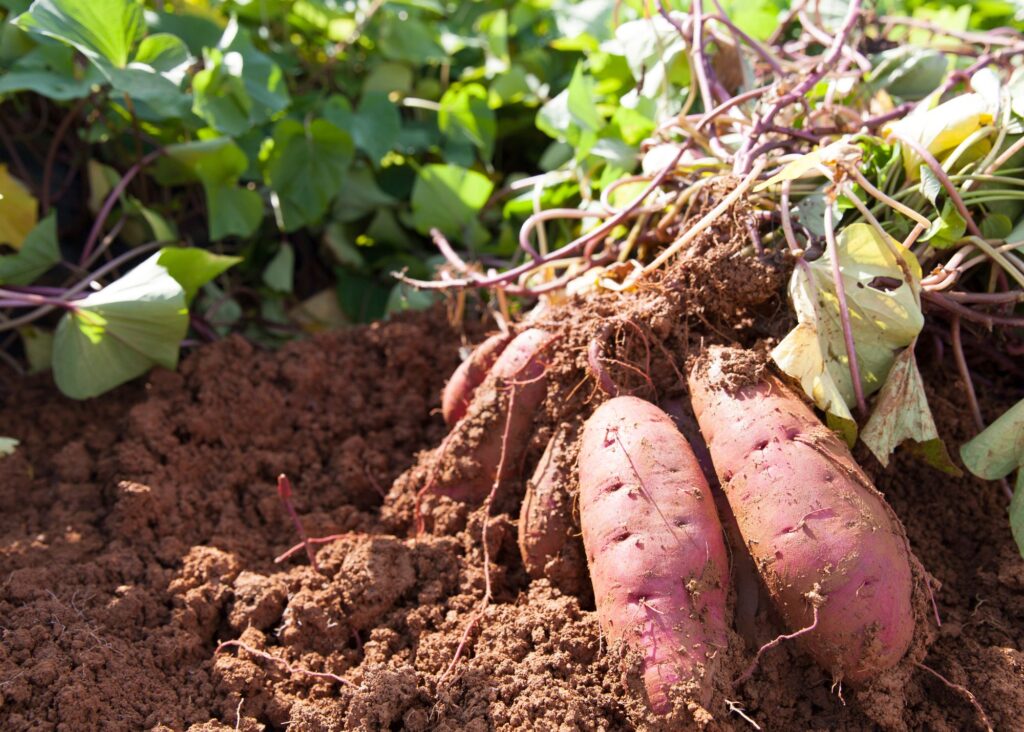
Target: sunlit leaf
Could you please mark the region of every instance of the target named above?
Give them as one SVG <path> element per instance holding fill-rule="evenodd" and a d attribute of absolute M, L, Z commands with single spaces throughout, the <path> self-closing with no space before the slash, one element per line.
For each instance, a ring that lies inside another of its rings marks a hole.
<path fill-rule="evenodd" d="M 910 139 L 935 156 L 954 148 L 982 126 L 992 122 L 994 112 L 983 94 L 969 93 L 961 95 L 929 109 L 926 104 L 922 104 L 907 116 L 886 126 L 883 130 L 886 134 L 897 139 Z M 908 145 L 902 145 L 905 172 L 909 180 L 916 180 L 922 160 Z"/>
<path fill-rule="evenodd" d="M 145 31 L 142 6 L 132 0 L 35 0 L 26 13 L 18 17 L 16 22 L 28 31 L 51 37 L 73 46 L 90 60 L 107 62 L 117 68 L 126 68 L 130 60 L 134 44 L 141 38 Z"/>
<path fill-rule="evenodd" d="M 853 224 L 837 236 L 837 248 L 863 390 L 867 396 L 881 388 L 899 351 L 911 343 L 923 327 L 923 318 L 917 298 L 921 273 L 916 257 L 892 238 L 886 243 L 878 231 L 866 224 Z M 799 382 L 818 407 L 845 421 L 854 422 L 849 409 L 856 401 L 848 362 L 830 256 L 826 254 L 806 267 L 798 266 L 793 272 L 789 290 L 799 323 L 772 352 L 773 358 L 782 370 Z M 894 252 L 898 252 L 913 281 L 908 284 Z"/>
<path fill-rule="evenodd" d="M 272 59 L 254 47 L 246 32 L 240 28 L 236 20 L 232 20 L 227 26 L 216 47 L 204 50 L 204 69 L 197 73 L 193 80 L 194 102 L 193 111 L 214 128 L 228 135 L 240 135 L 254 126 L 266 122 L 288 107 L 290 98 L 282 70 Z"/>
<path fill-rule="evenodd" d="M 484 234 L 476 217 L 477 213 L 487 200 L 493 189 L 493 183 L 481 173 L 451 165 L 432 164 L 422 167 L 418 174 L 412 192 L 411 201 L 414 225 L 421 234 L 428 234 L 431 228 L 436 227 L 449 236 L 479 241 Z"/>
<path fill-rule="evenodd" d="M 756 186 L 754 191 L 761 191 L 788 180 L 795 180 L 805 176 L 820 177 L 819 166 L 828 166 L 837 162 L 843 162 L 856 163 L 862 155 L 861 149 L 844 138 L 806 154 L 788 163 L 774 175 Z"/>
<path fill-rule="evenodd" d="M 180 344 L 189 326 L 184 289 L 159 262 L 159 252 L 100 291 L 74 302 L 74 310 L 65 314 L 58 324 L 53 343 L 53 374 L 58 387 L 65 395 L 78 399 L 93 397 L 143 374 L 155 365 L 173 369 L 177 365 Z"/>
<path fill-rule="evenodd" d="M 292 231 L 320 220 L 327 209 L 329 203 L 337 194 L 354 152 L 354 146 L 350 135 L 325 119 L 316 119 L 305 124 L 288 119 L 280 121 L 274 128 L 273 145 L 264 163 L 264 178 L 275 194 L 273 201 L 280 218 L 279 225 L 286 231 Z"/>
<path fill-rule="evenodd" d="M 194 247 L 166 247 L 160 250 L 158 261 L 181 286 L 185 292 L 186 302 L 191 302 L 200 288 L 236 264 L 242 261 L 241 257 L 216 254 L 205 249 Z"/>
<path fill-rule="evenodd" d="M 20 249 L 27 235 L 36 226 L 38 213 L 38 204 L 35 198 L 21 181 L 9 174 L 6 164 L 0 164 L 0 243 L 6 244 L 16 249 Z"/>
<path fill-rule="evenodd" d="M 916 451 L 934 467 L 957 476 L 960 472 L 952 462 L 937 431 L 911 344 L 897 357 L 879 394 L 873 411 L 861 434 L 861 438 L 883 466 L 887 466 L 892 452 L 901 444 L 910 441 Z"/>
<path fill-rule="evenodd" d="M 17 447 L 20 443 L 20 441 L 14 438 L 0 436 L 0 457 L 8 456 L 14 453 Z"/>
<path fill-rule="evenodd" d="M 492 157 L 497 129 L 496 117 L 488 102 L 488 93 L 483 85 L 476 83 L 454 85 L 447 90 L 440 100 L 438 123 L 442 132 L 451 137 L 464 140 L 479 148 L 484 159 L 488 160 Z"/>
<path fill-rule="evenodd" d="M 156 176 L 159 181 L 170 185 L 195 182 L 201 182 L 205 192 L 209 218 L 211 239 L 218 240 L 228 235 L 250 236 L 262 221 L 263 205 L 259 192 L 238 187 L 239 177 L 247 170 L 249 163 L 247 156 L 233 140 L 221 137 L 171 145 L 166 148 L 166 154 L 157 165 Z"/>

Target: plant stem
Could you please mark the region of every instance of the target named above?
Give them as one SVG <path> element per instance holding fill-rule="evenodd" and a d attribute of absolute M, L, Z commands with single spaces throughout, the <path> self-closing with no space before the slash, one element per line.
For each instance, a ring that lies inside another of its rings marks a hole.
<path fill-rule="evenodd" d="M 824 224 L 827 247 L 831 261 L 832 276 L 837 295 L 840 318 L 848 360 L 850 374 L 858 410 L 862 418 L 867 416 L 868 410 L 861 380 L 855 344 L 853 336 L 848 304 L 845 292 L 845 287 L 842 277 L 838 250 L 835 237 L 832 205 L 825 205 Z"/>
<path fill-rule="evenodd" d="M 101 236 L 103 227 L 113 208 L 130 183 L 143 169 L 163 155 L 165 151 L 159 148 L 152 151 L 134 164 L 124 175 L 118 183 L 111 191 L 99 212 L 87 239 L 79 260 L 80 264 L 84 264 L 90 257 Z"/>

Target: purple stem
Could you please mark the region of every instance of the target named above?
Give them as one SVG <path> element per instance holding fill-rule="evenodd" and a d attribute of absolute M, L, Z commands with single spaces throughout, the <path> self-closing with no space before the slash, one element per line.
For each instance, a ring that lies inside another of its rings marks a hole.
<path fill-rule="evenodd" d="M 958 212 L 965 221 L 967 228 L 973 235 L 983 239 L 984 237 L 974 221 L 958 191 L 941 165 L 934 156 L 917 142 L 900 135 L 894 135 L 901 143 L 905 144 L 921 157 L 939 180 Z"/>
<path fill-rule="evenodd" d="M 842 25 L 825 55 L 814 71 L 809 74 L 789 93 L 779 98 L 757 123 L 744 142 L 743 146 L 737 156 L 736 165 L 736 173 L 747 173 L 753 160 L 751 151 L 782 109 L 802 99 L 834 65 L 841 54 L 854 25 L 860 14 L 862 0 L 852 0 Z"/>
<path fill-rule="evenodd" d="M 157 149 L 152 151 L 137 162 L 129 169 L 111 191 L 99 212 L 87 239 L 79 261 L 82 265 L 88 260 L 100 239 L 104 225 L 113 208 L 132 180 L 146 167 L 164 154 L 164 149 Z"/>
<path fill-rule="evenodd" d="M 840 318 L 848 359 L 848 363 L 858 411 L 862 417 L 866 417 L 868 411 L 861 381 L 849 310 L 845 292 L 845 286 L 842 279 L 838 250 L 835 238 L 832 205 L 826 205 L 824 215 L 824 224 L 827 246 L 830 255 L 833 280 L 838 300 Z"/>
<path fill-rule="evenodd" d="M 503 273 L 487 277 L 480 276 L 470 273 L 470 277 L 456 280 L 436 281 L 427 281 L 408 278 L 399 273 L 392 274 L 407 284 L 422 289 L 446 289 L 472 287 L 490 287 L 507 283 L 541 266 L 574 254 L 590 242 L 601 238 L 630 216 L 633 212 L 662 182 L 676 166 L 684 151 L 681 147 L 672 160 L 655 176 L 647 187 L 627 206 L 599 226 L 562 247 L 535 261 L 528 261 Z"/>
<path fill-rule="evenodd" d="M 742 93 L 731 98 L 704 114 L 697 123 L 695 128 L 698 132 L 707 124 L 716 117 L 735 106 L 749 100 L 761 96 L 771 88 L 770 86 L 762 86 Z"/>
<path fill-rule="evenodd" d="M 770 66 L 775 74 L 780 77 L 784 75 L 784 71 L 774 57 L 766 48 L 743 31 L 726 17 L 720 3 L 716 0 L 715 5 L 719 8 L 720 15 L 708 15 L 705 19 L 718 21 L 726 26 L 734 36 L 741 40 L 747 45 Z"/>

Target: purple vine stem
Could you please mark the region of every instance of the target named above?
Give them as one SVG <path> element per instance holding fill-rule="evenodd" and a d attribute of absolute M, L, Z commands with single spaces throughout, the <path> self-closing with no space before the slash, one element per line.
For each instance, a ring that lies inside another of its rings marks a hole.
<path fill-rule="evenodd" d="M 860 374 L 845 288 L 842 278 L 837 244 L 835 238 L 832 205 L 826 205 L 824 215 L 824 224 L 827 246 L 830 255 L 833 280 L 837 296 L 841 323 L 852 383 L 858 410 L 862 418 L 867 416 L 868 411 Z"/>
<path fill-rule="evenodd" d="M 97 215 L 89 234 L 78 263 L 84 266 L 89 259 L 101 237 L 104 224 L 120 197 L 134 178 L 146 167 L 152 163 L 166 152 L 162 149 L 156 149 L 146 155 L 127 170 L 119 182 L 114 186 Z"/>
<path fill-rule="evenodd" d="M 630 216 L 675 168 L 684 151 L 681 147 L 670 162 L 662 169 L 658 173 L 638 196 L 619 212 L 594 229 L 586 233 L 559 249 L 537 259 L 528 261 L 503 273 L 486 276 L 469 273 L 467 278 L 436 281 L 419 280 L 410 278 L 399 272 L 394 272 L 393 276 L 405 283 L 421 289 L 450 289 L 472 287 L 490 287 L 507 283 L 544 265 L 574 254 L 591 242 L 601 238 Z"/>
<path fill-rule="evenodd" d="M 778 99 L 761 118 L 757 120 L 754 127 L 747 136 L 736 158 L 735 172 L 739 174 L 747 173 L 755 157 L 750 154 L 761 137 L 773 123 L 776 116 L 787 106 L 804 100 L 806 93 L 816 85 L 836 63 L 860 14 L 862 0 L 852 0 L 839 30 L 823 58 L 814 70 L 810 73 L 792 90 Z"/>

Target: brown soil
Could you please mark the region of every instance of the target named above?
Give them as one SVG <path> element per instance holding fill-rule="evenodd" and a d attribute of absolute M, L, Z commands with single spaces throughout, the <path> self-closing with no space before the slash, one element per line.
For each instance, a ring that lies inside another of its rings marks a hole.
<path fill-rule="evenodd" d="M 648 726 L 636 662 L 604 644 L 590 598 L 564 594 L 543 580 L 529 581 L 519 557 L 515 523 L 520 497 L 500 496 L 487 528 L 494 600 L 482 617 L 475 614 L 484 591 L 482 512 L 440 497 L 430 499 L 428 533 L 414 536 L 415 469 L 396 482 L 384 510 L 382 495 L 424 449 L 438 445 L 446 431 L 438 412 L 441 386 L 458 361 L 456 337 L 436 312 L 290 345 L 275 353 L 260 352 L 235 337 L 187 357 L 178 374 L 160 372 L 92 403 L 74 403 L 57 396 L 45 378 L 23 383 L 4 399 L 3 433 L 22 440 L 17 453 L 0 461 L 0 727 L 4 730 L 241 730 L 448 729 L 624 730 Z M 918 557 L 943 586 L 936 598 L 944 622 L 925 664 L 974 693 L 997 729 L 1019 728 L 1024 700 L 1024 565 L 1011 539 L 997 486 L 967 478 L 951 479 L 902 456 L 885 472 L 858 453 L 903 521 Z M 832 688 L 829 677 L 786 644 L 767 654 L 754 678 L 730 698 L 765 730 L 975 729 L 981 720 L 965 696 L 918 669 L 902 687 L 864 692 Z M 921 361 L 941 430 L 954 446 L 973 431 L 948 353 Z M 319 575 L 301 552 L 276 565 L 273 558 L 295 543 L 295 532 L 277 500 L 274 478 L 282 471 L 293 477 L 297 509 L 311 535 L 343 534 L 318 550 Z M 590 384 L 555 385 L 545 414 L 567 413 L 595 400 Z M 634 327 L 621 325 L 610 353 L 643 361 L 644 339 Z M 1022 394 L 994 378 L 982 384 L 989 418 Z M 581 331 L 558 355 L 585 370 L 587 331 Z M 776 620 L 761 612 L 747 630 L 756 644 L 778 633 Z M 654 355 L 649 370 L 655 384 L 673 383 L 671 359 Z M 724 707 L 712 710 L 718 729 L 750 729 L 748 723 Z M 773 317 L 776 301 L 746 320 L 748 346 L 764 336 L 755 323 Z M 641 390 L 644 381 L 632 369 L 608 362 L 616 382 Z M 682 326 L 650 311 L 650 331 L 666 337 Z M 534 462 L 551 434 L 551 422 L 539 426 L 531 443 Z M 214 650 L 229 639 L 284 660 L 278 664 L 239 647 Z M 710 333 L 721 326 L 711 312 L 693 316 Z M 448 671 L 464 633 L 468 636 L 459 664 Z M 343 676 L 349 686 L 301 670 Z M 650 397 L 678 398 L 671 388 Z M 694 343 L 680 334 L 678 348 Z"/>

